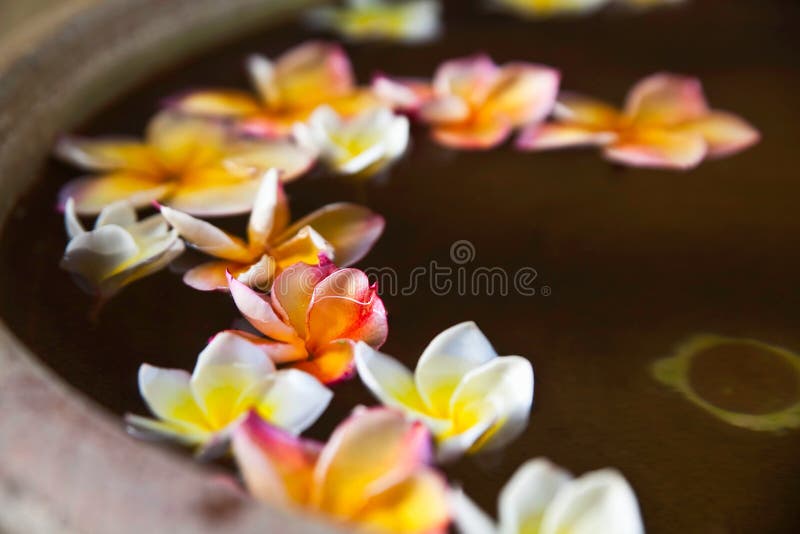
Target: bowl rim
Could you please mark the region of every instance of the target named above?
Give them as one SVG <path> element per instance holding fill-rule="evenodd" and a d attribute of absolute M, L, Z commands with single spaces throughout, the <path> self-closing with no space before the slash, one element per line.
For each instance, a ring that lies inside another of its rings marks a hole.
<path fill-rule="evenodd" d="M 153 532 L 194 533 L 218 531 L 241 532 L 321 533 L 339 531 L 317 519 L 261 505 L 247 498 L 228 478 L 165 450 L 137 442 L 125 434 L 122 422 L 57 376 L 17 339 L 6 324 L 0 321 L 0 508 L 0 532 Z M 156 71 L 244 32 L 257 30 L 319 0 L 62 0 L 58 4 L 1 39 L 0 56 L 0 229 L 18 198 L 33 183 L 56 138 Z"/>

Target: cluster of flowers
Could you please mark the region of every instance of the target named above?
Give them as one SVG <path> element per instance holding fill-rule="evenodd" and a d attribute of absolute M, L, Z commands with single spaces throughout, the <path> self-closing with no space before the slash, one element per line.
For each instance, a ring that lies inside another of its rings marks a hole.
<path fill-rule="evenodd" d="M 257 94 L 231 90 L 194 92 L 174 99 L 150 121 L 145 139 L 62 139 L 56 151 L 65 159 L 99 175 L 68 182 L 59 195 L 70 239 L 61 264 L 89 290 L 106 299 L 131 282 L 165 267 L 189 245 L 213 259 L 186 272 L 183 281 L 195 289 L 229 291 L 237 307 L 257 332 L 228 331 L 217 334 L 199 356 L 193 373 L 142 365 L 139 375 L 139 389 L 156 419 L 128 416 L 132 432 L 168 437 L 196 447 L 205 455 L 232 451 L 251 494 L 264 501 L 314 510 L 340 520 L 392 532 L 441 532 L 454 519 L 464 532 L 643 532 L 636 496 L 622 477 L 613 471 L 596 472 L 577 479 L 541 459 L 523 466 L 500 496 L 500 527 L 494 525 L 462 493 L 450 489 L 431 464 L 431 435 L 440 461 L 506 445 L 526 427 L 533 400 L 533 368 L 525 357 L 498 355 L 474 323 L 458 324 L 437 336 L 421 356 L 413 374 L 391 357 L 377 352 L 388 335 L 386 311 L 376 288 L 362 271 L 346 267 L 363 258 L 383 232 L 383 218 L 364 207 L 347 203 L 329 204 L 292 223 L 282 184 L 305 174 L 319 159 L 337 173 L 368 176 L 382 170 L 407 151 L 410 117 L 429 126 L 435 139 L 447 147 L 488 150 L 520 131 L 517 146 L 531 150 L 586 144 L 600 145 L 611 160 L 634 165 L 687 168 L 707 157 L 732 153 L 756 141 L 757 133 L 739 117 L 709 109 L 697 80 L 662 74 L 649 77 L 634 88 L 623 113 L 584 97 L 559 94 L 559 73 L 552 68 L 523 62 L 499 66 L 484 55 L 443 63 L 431 81 L 377 77 L 369 88 L 356 85 L 347 55 L 334 44 L 310 41 L 272 61 L 256 55 L 247 63 Z M 324 445 L 297 437 L 324 412 L 334 393 L 327 387 L 357 374 L 385 407 L 355 410 Z M 233 236 L 201 218 L 250 213 L 246 239 Z M 135 210 L 153 204 L 160 212 L 138 221 Z M 94 230 L 87 230 L 78 217 L 97 214 Z"/>

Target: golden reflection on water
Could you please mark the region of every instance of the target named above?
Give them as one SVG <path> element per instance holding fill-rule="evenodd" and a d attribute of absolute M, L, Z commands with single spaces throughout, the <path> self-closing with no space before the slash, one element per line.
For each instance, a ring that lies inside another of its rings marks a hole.
<path fill-rule="evenodd" d="M 774 431 L 790 429 L 800 426 L 800 356 L 784 348 L 769 345 L 756 340 L 729 338 L 713 335 L 697 335 L 680 345 L 673 356 L 656 361 L 652 367 L 653 376 L 660 382 L 676 390 L 691 402 L 731 425 L 757 431 Z"/>

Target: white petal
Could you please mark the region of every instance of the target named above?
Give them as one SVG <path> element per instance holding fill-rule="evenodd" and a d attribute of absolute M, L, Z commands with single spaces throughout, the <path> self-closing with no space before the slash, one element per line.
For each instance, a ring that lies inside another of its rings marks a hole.
<path fill-rule="evenodd" d="M 60 265 L 66 270 L 80 275 L 93 283 L 97 283 L 136 256 L 139 252 L 139 248 L 132 236 L 124 229 L 115 225 L 107 225 L 96 230 L 78 235 L 68 243 Z"/>
<path fill-rule="evenodd" d="M 505 356 L 496 358 L 469 373 L 453 394 L 451 404 L 451 412 L 456 419 L 466 416 L 470 420 L 477 414 L 493 414 L 495 422 L 477 444 L 478 448 L 495 449 L 504 446 L 522 432 L 527 425 L 533 400 L 534 386 L 533 368 L 528 360 L 519 356 Z"/>
<path fill-rule="evenodd" d="M 390 159 L 394 159 L 399 157 L 404 154 L 408 146 L 410 133 L 410 126 L 408 118 L 404 116 L 399 116 L 394 118 L 385 134 L 384 142 L 385 156 Z"/>
<path fill-rule="evenodd" d="M 228 260 L 245 262 L 253 259 L 252 254 L 243 244 L 212 224 L 194 217 L 178 210 L 165 206 L 160 206 L 161 213 L 164 217 L 180 234 L 188 243 L 198 250 L 208 255 Z"/>
<path fill-rule="evenodd" d="M 216 336 L 200 354 L 191 378 L 191 388 L 195 399 L 215 428 L 220 429 L 232 422 L 240 415 L 236 410 L 242 407 L 243 397 L 257 393 L 257 389 L 275 370 L 274 364 L 257 346 L 240 336 L 227 332 L 222 332 Z"/>
<path fill-rule="evenodd" d="M 310 374 L 294 369 L 287 369 L 274 372 L 267 390 L 258 407 L 269 422 L 284 429 L 293 434 L 299 434 L 312 425 L 326 409 L 334 394 Z"/>
<path fill-rule="evenodd" d="M 449 492 L 449 498 L 453 519 L 458 532 L 461 534 L 494 534 L 498 532 L 497 527 L 488 515 L 482 510 L 460 489 L 454 489 Z"/>
<path fill-rule="evenodd" d="M 273 168 L 265 172 L 255 199 L 249 221 L 248 228 L 248 238 L 251 245 L 261 246 L 265 246 L 275 224 L 276 212 L 279 205 L 281 196 L 279 174 L 278 170 Z"/>
<path fill-rule="evenodd" d="M 276 103 L 279 97 L 279 91 L 275 81 L 275 67 L 272 61 L 261 55 L 255 54 L 248 57 L 246 66 L 252 82 L 263 101 L 270 104 Z"/>
<path fill-rule="evenodd" d="M 76 212 L 74 199 L 70 197 L 66 200 L 64 213 L 65 215 L 65 227 L 68 237 L 71 239 L 86 232 L 78 217 Z"/>
<path fill-rule="evenodd" d="M 643 534 L 644 528 L 636 497 L 632 489 L 622 475 L 613 470 L 607 469 L 588 473 L 569 483 L 557 494 L 545 513 L 542 523 L 541 534 L 559 534 L 563 532 L 578 534 L 595 534 L 599 532 L 619 534 Z"/>
<path fill-rule="evenodd" d="M 105 225 L 114 224 L 123 227 L 130 226 L 136 222 L 136 213 L 130 202 L 126 201 L 120 201 L 108 205 L 102 209 L 95 223 L 95 229 Z"/>
<path fill-rule="evenodd" d="M 453 392 L 467 373 L 496 357 L 496 353 L 487 339 L 474 322 L 465 322 L 447 329 L 435 337 L 424 351 L 416 367 L 415 378 L 418 391 L 428 407 L 439 415 L 447 415 L 448 405 Z"/>
<path fill-rule="evenodd" d="M 188 431 L 204 432 L 207 428 L 202 414 L 195 402 L 190 387 L 190 376 L 188 372 L 176 369 L 162 369 L 146 364 L 140 366 L 138 377 L 138 384 L 140 393 L 151 412 L 163 420 L 175 424 L 179 428 L 184 428 Z"/>
<path fill-rule="evenodd" d="M 497 419 L 494 413 L 490 411 L 483 413 L 483 417 L 477 420 L 473 425 L 457 434 L 451 435 L 437 442 L 436 458 L 439 463 L 447 463 L 459 458 L 466 452 L 470 450 L 492 426 L 496 423 Z"/>
<path fill-rule="evenodd" d="M 507 483 L 501 491 L 498 501 L 498 513 L 502 534 L 516 534 L 522 532 L 538 532 L 545 511 L 555 496 L 573 477 L 567 472 L 544 459 L 535 459 L 527 462 L 521 466 Z"/>
<path fill-rule="evenodd" d="M 357 154 L 353 157 L 345 161 L 333 163 L 337 171 L 344 174 L 356 174 L 366 169 L 381 160 L 384 156 L 384 147 L 380 142 L 376 142 L 365 150 Z"/>

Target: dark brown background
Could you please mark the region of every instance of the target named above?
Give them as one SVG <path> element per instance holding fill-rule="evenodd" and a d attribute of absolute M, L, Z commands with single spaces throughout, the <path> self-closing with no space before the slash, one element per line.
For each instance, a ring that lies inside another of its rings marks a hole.
<path fill-rule="evenodd" d="M 795 1 L 696 0 L 674 9 L 659 9 L 641 14 L 607 12 L 584 18 L 529 22 L 484 12 L 470 2 L 448 2 L 447 34 L 440 42 L 420 47 L 377 45 L 348 47 L 362 82 L 377 70 L 406 75 L 428 75 L 443 59 L 485 50 L 499 60 L 521 59 L 550 64 L 563 70 L 563 86 L 620 102 L 631 83 L 654 71 L 667 70 L 700 76 L 714 106 L 739 113 L 763 130 L 764 142 L 745 153 L 683 173 L 614 168 L 591 150 L 522 155 L 508 147 L 485 153 L 456 153 L 435 146 L 418 130 L 412 150 L 384 182 L 356 183 L 317 173 L 288 187 L 296 216 L 338 199 L 364 202 L 387 218 L 387 234 L 361 265 L 394 267 L 402 276 L 434 259 L 448 265 L 450 244 L 464 238 L 474 244 L 478 257 L 467 266 L 534 267 L 539 274 L 535 287 L 550 286 L 551 296 L 435 296 L 425 287 L 410 296 L 386 296 L 391 332 L 384 350 L 411 365 L 437 332 L 462 320 L 475 319 L 500 352 L 529 356 L 536 371 L 535 409 L 527 432 L 501 455 L 465 459 L 446 470 L 490 512 L 502 483 L 527 458 L 544 455 L 576 472 L 612 465 L 622 470 L 638 492 L 649 532 L 725 533 L 800 531 L 797 497 L 800 486 L 800 432 L 760 433 L 729 427 L 650 379 L 649 365 L 691 334 L 705 332 L 751 337 L 800 351 L 796 278 L 800 268 L 796 139 L 800 133 L 800 72 L 797 58 L 800 5 Z M 58 187 L 80 172 L 49 161 L 41 181 L 19 205 L 5 229 L 0 247 L 0 312 L 19 337 L 69 381 L 115 412 L 145 412 L 134 383 L 139 363 L 190 368 L 209 335 L 232 324 L 238 315 L 227 295 L 194 293 L 168 271 L 135 284 L 109 303 L 96 324 L 87 319 L 90 301 L 57 266 L 65 241 L 60 217 L 53 208 Z M 81 130 L 86 134 L 139 133 L 164 96 L 198 86 L 247 86 L 241 60 L 255 50 L 272 56 L 312 35 L 298 25 L 247 38 L 167 72 L 99 115 Z M 358 380 L 337 387 L 335 402 L 309 434 L 322 439 L 355 404 L 373 402 Z M 233 220 L 230 228 L 243 228 L 244 220 Z"/>

